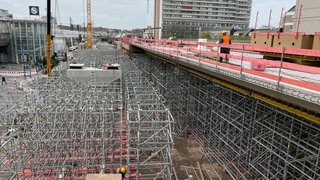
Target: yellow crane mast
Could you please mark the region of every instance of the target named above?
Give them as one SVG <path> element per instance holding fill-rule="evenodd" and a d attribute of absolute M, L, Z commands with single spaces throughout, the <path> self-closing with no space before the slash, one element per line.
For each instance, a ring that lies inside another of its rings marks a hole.
<path fill-rule="evenodd" d="M 92 48 L 92 29 L 91 14 L 91 0 L 87 0 L 86 3 L 87 1 L 87 39 L 86 48 Z"/>
<path fill-rule="evenodd" d="M 47 0 L 47 25 L 46 42 L 46 71 L 49 76 L 51 73 L 51 48 L 52 44 L 51 37 L 52 39 L 51 32 L 51 0 Z"/>

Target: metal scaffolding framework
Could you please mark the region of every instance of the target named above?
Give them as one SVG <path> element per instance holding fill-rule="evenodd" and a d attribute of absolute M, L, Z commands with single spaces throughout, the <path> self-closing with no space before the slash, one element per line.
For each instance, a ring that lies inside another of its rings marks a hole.
<path fill-rule="evenodd" d="M 1 126 L 0 133 L 1 137 L 0 156 L 0 179 L 85 179 L 86 175 L 92 173 L 117 173 L 117 169 L 124 164 L 128 168 L 127 179 L 153 179 L 159 177 L 163 179 L 171 179 L 171 169 L 172 159 L 170 155 L 170 149 L 173 143 L 173 139 L 171 134 L 173 119 L 169 111 L 162 103 L 156 90 L 139 76 L 134 76 L 139 74 L 138 68 L 134 68 L 129 61 L 122 61 L 120 51 L 114 50 L 85 50 L 74 53 L 75 60 L 88 66 L 99 68 L 106 63 L 123 63 L 125 78 L 118 79 L 110 83 L 106 83 L 93 77 L 91 81 L 85 83 L 67 78 L 66 74 L 68 63 L 61 63 L 53 72 L 52 76 L 48 77 L 34 76 L 33 80 L 23 86 L 23 96 L 18 100 L 5 101 L 1 103 L 2 112 L 0 119 Z"/>
<path fill-rule="evenodd" d="M 129 166 L 137 167 L 136 172 L 136 179 L 171 179 L 173 174 L 172 163 L 171 150 L 173 143 L 172 131 L 174 120 L 169 110 L 164 105 L 163 100 L 160 95 L 158 89 L 153 86 L 148 79 L 144 78 L 142 71 L 132 63 L 123 63 L 123 67 L 125 72 L 125 90 L 127 114 L 126 113 L 127 120 L 126 125 L 126 139 L 128 140 L 127 147 L 128 149 L 127 153 L 135 153 L 139 159 L 138 161 L 133 161 L 127 160 Z"/>
<path fill-rule="evenodd" d="M 170 110 L 175 120 L 175 133 L 179 136 L 187 137 L 186 135 L 191 133 L 199 142 L 203 156 L 211 162 L 217 162 L 223 166 L 232 179 L 254 179 L 258 178 L 275 179 L 320 179 L 320 125 L 311 122 L 247 96 L 192 74 L 181 68 L 160 60 L 148 57 L 138 57 L 145 60 L 141 61 L 139 67 L 145 69 L 144 73 L 148 75 L 155 87 L 159 88 L 161 93 L 166 101 L 165 104 Z"/>
<path fill-rule="evenodd" d="M 202 155 L 210 162 L 218 162 L 233 179 L 320 179 L 320 125 L 316 124 L 237 92 L 190 73 L 184 69 L 142 54 L 123 56 L 116 50 L 91 50 L 74 51 L 74 56 L 77 61 L 93 68 L 99 68 L 106 63 L 121 63 L 122 77 L 110 83 L 106 83 L 92 76 L 90 81 L 83 82 L 70 79 L 65 76 L 69 64 L 61 63 L 49 78 L 34 76 L 34 80 L 24 84 L 22 94 L 12 92 L 12 101 L 8 98 L 1 101 L 0 132 L 0 179 L 84 179 L 87 173 L 115 173 L 121 165 L 126 165 L 128 170 L 127 179 L 175 179 L 174 158 L 171 151 L 175 137 L 187 137 L 191 134 L 200 145 Z M 188 178 L 199 179 L 199 172 L 209 180 L 217 176 L 214 169 L 200 169 L 190 166 L 180 167 L 185 173 L 184 179 Z"/>
<path fill-rule="evenodd" d="M 221 178 L 219 174 L 213 167 L 207 169 L 203 169 L 198 167 L 188 166 L 182 166 L 185 171 L 188 180 L 198 179 L 215 180 L 213 179 L 222 180 L 222 176 Z"/>

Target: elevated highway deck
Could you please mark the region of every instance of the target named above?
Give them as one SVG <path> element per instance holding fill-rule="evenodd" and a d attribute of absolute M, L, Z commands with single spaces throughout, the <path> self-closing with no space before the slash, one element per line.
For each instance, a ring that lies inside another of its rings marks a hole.
<path fill-rule="evenodd" d="M 263 101 L 274 106 L 309 120 L 318 124 L 320 123 L 320 68 L 307 66 L 279 61 L 275 61 L 263 59 L 259 52 L 262 48 L 245 44 L 235 44 L 230 46 L 231 50 L 228 63 L 216 61 L 221 57 L 226 56 L 216 51 L 221 47 L 215 43 L 204 43 L 193 41 L 148 41 L 141 39 L 125 39 L 122 44 L 122 47 L 130 51 L 142 51 L 150 55 L 176 65 L 192 73 L 205 78 L 229 88 Z M 293 49 L 278 49 L 275 50 L 283 53 L 302 53 Z M 320 52 L 316 51 L 308 54 L 320 57 Z M 266 48 L 267 52 L 273 50 Z"/>

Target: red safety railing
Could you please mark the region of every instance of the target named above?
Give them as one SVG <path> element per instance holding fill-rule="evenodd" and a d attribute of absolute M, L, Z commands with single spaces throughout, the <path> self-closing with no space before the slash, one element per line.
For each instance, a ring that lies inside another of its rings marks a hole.
<path fill-rule="evenodd" d="M 244 43 L 235 43 L 230 45 L 226 44 L 218 44 L 214 42 L 203 42 L 180 40 L 175 41 L 163 40 L 148 42 L 142 39 L 135 38 L 130 41 L 131 45 L 151 50 L 160 53 L 166 54 L 170 56 L 183 57 L 191 61 L 206 63 L 217 66 L 225 67 L 236 71 L 243 72 L 271 80 L 289 84 L 320 92 L 320 83 L 308 82 L 307 79 L 301 80 L 301 78 L 306 78 L 302 74 L 300 78 L 299 72 L 308 73 L 312 78 L 312 74 L 316 75 L 320 75 L 320 68 L 316 67 L 297 64 L 275 60 L 263 59 L 263 56 L 258 54 L 261 52 L 280 53 L 279 54 L 303 55 L 315 57 L 320 57 L 320 51 L 315 50 L 292 48 L 270 47 L 253 45 Z M 292 78 L 287 76 L 270 74 L 263 71 L 267 68 L 275 68 L 291 70 L 298 73 Z M 242 65 L 244 62 L 252 64 L 249 68 L 239 67 L 239 65 L 223 63 L 216 61 L 220 57 L 227 57 L 231 59 L 240 61 Z M 230 48 L 232 53 L 227 55 L 219 52 L 218 49 L 224 47 Z M 203 50 L 201 46 L 206 47 Z"/>

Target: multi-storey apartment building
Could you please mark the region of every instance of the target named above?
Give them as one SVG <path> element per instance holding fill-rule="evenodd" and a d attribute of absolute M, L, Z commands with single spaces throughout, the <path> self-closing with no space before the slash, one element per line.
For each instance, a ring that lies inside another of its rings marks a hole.
<path fill-rule="evenodd" d="M 192 36 L 196 35 L 201 31 L 216 30 L 220 30 L 224 29 L 229 30 L 233 28 L 237 30 L 243 30 L 248 28 L 250 21 L 251 8 L 252 4 L 252 0 L 155 0 L 155 11 L 154 27 L 161 27 L 161 30 L 155 30 L 155 38 L 167 37 L 174 34 L 176 30 L 183 29 L 185 34 L 180 34 L 180 36 L 190 35 Z"/>

